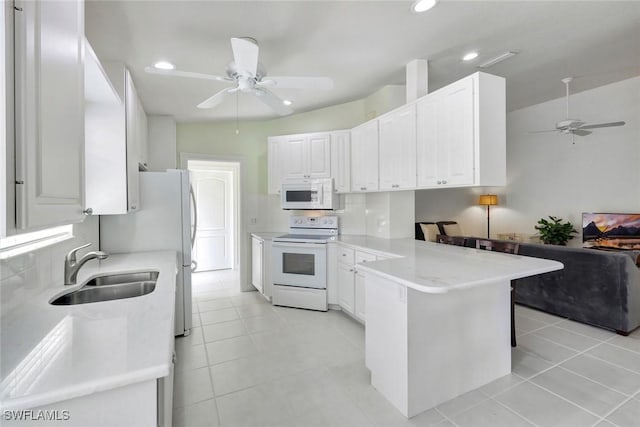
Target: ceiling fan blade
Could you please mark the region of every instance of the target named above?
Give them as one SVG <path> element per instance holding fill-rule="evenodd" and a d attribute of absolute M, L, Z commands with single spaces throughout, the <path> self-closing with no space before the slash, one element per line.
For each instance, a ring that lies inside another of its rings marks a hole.
<path fill-rule="evenodd" d="M 213 108 L 221 103 L 225 98 L 228 94 L 237 91 L 237 88 L 232 88 L 228 89 L 224 89 L 218 92 L 204 101 L 197 105 L 197 108 L 204 109 L 208 109 Z"/>
<path fill-rule="evenodd" d="M 203 79 L 219 81 L 227 83 L 233 83 L 234 80 L 220 76 L 187 71 L 173 70 L 163 70 L 159 69 L 149 66 L 144 69 L 146 73 L 162 75 L 182 77 Z"/>
<path fill-rule="evenodd" d="M 231 41 L 235 65 L 240 73 L 248 73 L 252 77 L 256 75 L 258 63 L 259 48 L 255 40 L 247 38 L 231 38 Z"/>
<path fill-rule="evenodd" d="M 288 106 L 284 105 L 283 100 L 267 89 L 261 88 L 254 89 L 254 93 L 259 100 L 274 110 L 277 114 L 281 116 L 285 116 L 293 113 L 293 109 Z"/>
<path fill-rule="evenodd" d="M 277 76 L 279 77 L 270 76 L 258 83 L 264 86 L 279 88 L 296 89 L 328 90 L 333 89 L 334 83 L 332 79 L 327 77 L 299 77 Z"/>
<path fill-rule="evenodd" d="M 600 128 L 611 127 L 622 126 L 626 124 L 626 122 L 622 121 L 618 121 L 620 122 L 614 122 L 597 124 L 582 126 L 580 128 L 581 130 L 586 129 L 591 129 Z"/>
<path fill-rule="evenodd" d="M 554 129 L 552 130 L 545 130 L 533 131 L 529 131 L 529 133 L 543 133 L 554 132 L 558 132 L 558 129 Z"/>
<path fill-rule="evenodd" d="M 579 129 L 577 129 L 570 132 L 574 135 L 582 136 L 586 136 L 592 133 L 591 131 Z"/>

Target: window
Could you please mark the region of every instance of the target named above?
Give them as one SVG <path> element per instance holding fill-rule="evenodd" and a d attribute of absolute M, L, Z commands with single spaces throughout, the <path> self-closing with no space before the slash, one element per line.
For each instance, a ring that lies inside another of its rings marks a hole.
<path fill-rule="evenodd" d="M 43 230 L 6 237 L 0 239 L 0 259 L 5 259 L 22 254 L 69 239 L 73 237 L 73 225 L 65 225 Z"/>

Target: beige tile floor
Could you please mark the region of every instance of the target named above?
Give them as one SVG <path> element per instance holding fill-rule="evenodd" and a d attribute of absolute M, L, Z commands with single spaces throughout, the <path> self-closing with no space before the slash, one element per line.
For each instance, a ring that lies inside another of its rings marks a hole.
<path fill-rule="evenodd" d="M 369 373 L 364 365 L 364 328 L 341 312 L 322 313 L 270 306 L 258 293 L 238 293 L 238 275 L 233 271 L 194 274 L 194 329 L 189 337 L 176 339 L 177 360 L 174 393 L 174 426 L 228 426 L 239 427 L 262 426 L 346 426 L 461 426 L 569 426 L 640 426 L 640 330 L 626 337 L 519 306 L 517 312 L 518 347 L 512 350 L 513 373 L 488 385 L 461 396 L 408 420 L 393 408 L 369 383 Z"/>

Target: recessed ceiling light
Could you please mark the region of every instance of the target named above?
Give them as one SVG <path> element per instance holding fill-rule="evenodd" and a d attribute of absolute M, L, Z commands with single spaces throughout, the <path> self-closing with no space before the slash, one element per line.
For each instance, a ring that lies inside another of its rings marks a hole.
<path fill-rule="evenodd" d="M 437 4 L 438 0 L 416 0 L 413 4 L 411 10 L 418 13 L 424 12 L 432 8 Z"/>
<path fill-rule="evenodd" d="M 153 64 L 153 66 L 154 68 L 164 70 L 172 70 L 175 68 L 174 64 L 171 63 L 166 61 L 160 61 Z"/>
<path fill-rule="evenodd" d="M 475 52 L 470 52 L 464 55 L 462 59 L 465 61 L 470 61 L 478 57 L 478 53 L 474 51 Z"/>
<path fill-rule="evenodd" d="M 293 102 L 289 100 L 283 100 L 283 104 L 287 106 L 293 105 L 292 104 Z"/>

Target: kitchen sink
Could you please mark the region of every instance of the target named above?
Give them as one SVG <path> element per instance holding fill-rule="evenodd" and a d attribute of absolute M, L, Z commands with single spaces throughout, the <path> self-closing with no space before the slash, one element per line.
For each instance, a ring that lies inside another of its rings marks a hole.
<path fill-rule="evenodd" d="M 87 282 L 80 288 L 61 295 L 51 300 L 49 304 L 56 305 L 72 305 L 99 302 L 137 297 L 149 294 L 155 289 L 158 276 L 158 272 L 153 271 L 145 272 L 119 274 L 99 276 L 92 279 Z"/>
<path fill-rule="evenodd" d="M 159 273 L 156 271 L 145 271 L 143 272 L 126 273 L 109 275 L 98 276 L 88 281 L 82 286 L 104 286 L 120 284 L 125 284 L 143 282 L 156 282 Z"/>

